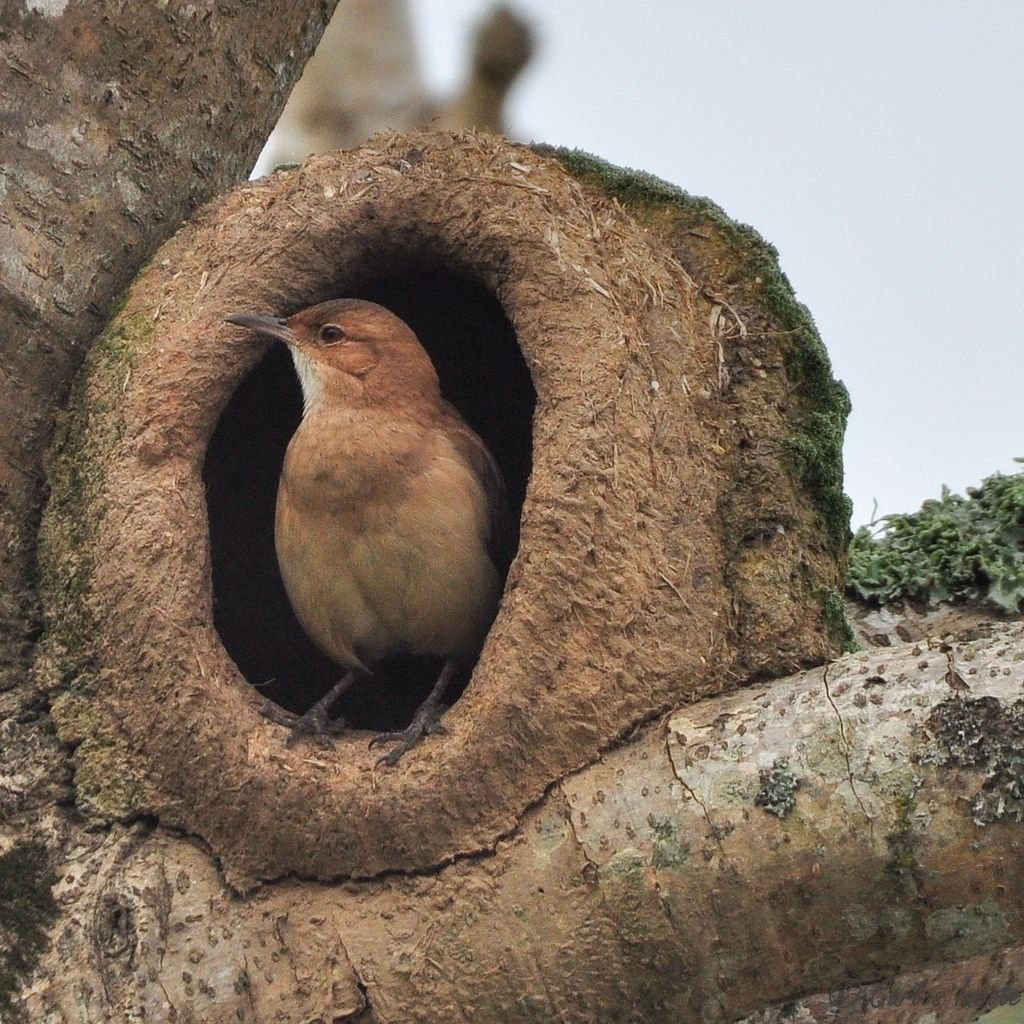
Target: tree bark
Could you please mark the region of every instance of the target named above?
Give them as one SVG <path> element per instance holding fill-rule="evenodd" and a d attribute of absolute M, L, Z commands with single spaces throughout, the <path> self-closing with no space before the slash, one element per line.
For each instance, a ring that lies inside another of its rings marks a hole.
<path fill-rule="evenodd" d="M 793 1020 L 897 1024 L 929 1011 L 950 1024 L 1019 996 L 1024 986 L 1024 875 L 1019 866 L 1020 803 L 1013 749 L 997 737 L 1020 741 L 1020 724 L 1007 709 L 1020 705 L 1024 624 L 981 628 L 985 636 L 866 651 L 771 684 L 690 705 L 641 731 L 601 761 L 561 781 L 494 847 L 433 871 L 326 886 L 288 879 L 239 899 L 197 845 L 144 822 L 79 836 L 57 886 L 63 914 L 27 997 L 31 1019 L 276 1020 L 438 1021 L 692 1022 Z M 950 689 L 951 671 L 971 689 Z"/>

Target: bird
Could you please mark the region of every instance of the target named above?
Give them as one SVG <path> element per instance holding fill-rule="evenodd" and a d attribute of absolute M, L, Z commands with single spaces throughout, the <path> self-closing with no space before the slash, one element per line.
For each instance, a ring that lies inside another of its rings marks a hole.
<path fill-rule="evenodd" d="M 428 734 L 442 732 L 443 696 L 454 675 L 474 664 L 498 609 L 503 583 L 500 567 L 508 542 L 509 510 L 502 474 L 490 450 L 442 395 L 433 363 L 410 326 L 387 308 L 362 299 L 340 298 L 310 306 L 286 318 L 250 313 L 232 313 L 225 321 L 288 346 L 302 391 L 303 414 L 285 453 L 276 497 L 275 546 L 284 588 L 300 624 L 316 645 L 346 671 L 339 681 L 301 717 L 274 706 L 267 716 L 290 727 L 289 747 L 308 734 L 325 743 L 345 725 L 329 718 L 332 705 L 358 678 L 372 675 L 374 664 L 397 654 L 444 658 L 438 680 L 406 729 L 378 734 L 370 743 L 396 743 L 378 762 L 393 766 Z"/>

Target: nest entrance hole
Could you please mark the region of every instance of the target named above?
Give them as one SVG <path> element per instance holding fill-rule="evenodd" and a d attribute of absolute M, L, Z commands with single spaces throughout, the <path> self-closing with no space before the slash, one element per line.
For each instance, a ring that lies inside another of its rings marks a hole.
<path fill-rule="evenodd" d="M 301 394 L 288 351 L 280 344 L 274 345 L 239 385 L 222 414 L 207 449 L 204 467 L 211 545 L 215 625 L 225 647 L 246 679 L 264 696 L 290 711 L 303 712 L 345 671 L 320 652 L 306 636 L 289 605 L 277 565 L 273 536 L 276 491 L 285 450 L 301 416 Z M 442 391 L 489 446 L 504 474 L 516 530 L 530 472 L 534 388 L 511 324 L 495 296 L 476 280 L 413 261 L 345 283 L 333 292 L 295 301 L 293 308 L 256 310 L 281 316 L 330 297 L 357 297 L 381 303 L 410 324 L 431 356 L 440 378 Z M 436 679 L 441 662 L 431 659 L 397 658 L 378 666 L 372 678 L 362 680 L 338 702 L 335 710 L 354 728 L 385 730 L 404 727 Z M 468 676 L 454 683 L 446 699 L 451 703 L 464 689 Z"/>

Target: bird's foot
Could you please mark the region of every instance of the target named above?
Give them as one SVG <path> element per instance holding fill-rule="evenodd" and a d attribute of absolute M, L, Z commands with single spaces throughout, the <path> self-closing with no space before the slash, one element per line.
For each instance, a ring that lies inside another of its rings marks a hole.
<path fill-rule="evenodd" d="M 325 711 L 315 704 L 303 715 L 294 714 L 274 705 L 268 704 L 260 709 L 262 716 L 291 730 L 285 744 L 288 748 L 292 747 L 304 736 L 311 736 L 323 747 L 331 746 L 331 738 L 344 732 L 348 727 L 343 718 L 330 719 Z"/>
<path fill-rule="evenodd" d="M 278 724 L 288 727 L 290 732 L 285 744 L 289 748 L 295 746 L 303 737 L 310 736 L 322 746 L 329 747 L 332 743 L 332 738 L 346 730 L 347 726 L 343 718 L 331 719 L 329 713 L 334 703 L 355 679 L 355 672 L 349 672 L 326 694 L 301 716 L 287 711 L 268 702 L 260 711 L 264 716 Z"/>
<path fill-rule="evenodd" d="M 445 734 L 447 730 L 440 720 L 443 714 L 447 710 L 446 706 L 439 703 L 432 704 L 428 701 L 419 708 L 409 726 L 403 730 L 381 733 L 371 739 L 369 744 L 371 748 L 381 743 L 397 742 L 397 746 L 378 759 L 376 763 L 394 767 L 409 750 L 418 745 L 426 735 Z"/>
<path fill-rule="evenodd" d="M 377 761 L 378 765 L 382 764 L 393 766 L 410 750 L 417 745 L 427 735 L 442 734 L 447 731 L 440 720 L 446 708 L 441 701 L 445 691 L 455 671 L 455 663 L 450 658 L 445 664 L 436 683 L 426 699 L 417 710 L 410 725 L 404 730 L 379 734 L 370 741 L 371 748 L 379 743 L 396 741 L 398 745 Z"/>

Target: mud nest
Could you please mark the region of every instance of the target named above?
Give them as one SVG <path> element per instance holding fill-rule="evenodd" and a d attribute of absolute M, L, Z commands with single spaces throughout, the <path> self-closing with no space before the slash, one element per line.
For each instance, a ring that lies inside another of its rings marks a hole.
<path fill-rule="evenodd" d="M 63 739 L 75 744 L 78 800 L 85 812 L 107 818 L 147 814 L 204 838 L 238 886 L 290 874 L 327 878 L 427 869 L 459 855 L 492 848 L 548 786 L 675 705 L 826 659 L 844 640 L 836 592 L 846 538 L 837 454 L 847 407 L 805 310 L 796 304 L 768 246 L 704 201 L 575 155 L 532 151 L 489 136 L 416 134 L 390 137 L 239 188 L 204 210 L 157 254 L 91 351 L 72 397 L 54 455 L 42 547 L 48 633 L 39 677 L 54 691 L 54 716 Z M 471 679 L 446 716 L 447 735 L 432 737 L 395 768 L 375 768 L 366 730 L 405 724 L 432 668 L 399 664 L 353 693 L 344 711 L 356 729 L 327 750 L 305 744 L 287 749 L 283 730 L 258 714 L 261 698 L 302 710 L 339 675 L 302 634 L 286 603 L 272 552 L 273 497 L 283 451 L 299 417 L 298 389 L 284 352 L 243 343 L 222 317 L 239 309 L 285 314 L 340 295 L 374 299 L 411 323 L 437 364 L 444 391 L 494 450 L 508 481 L 521 528 L 500 611 Z"/>

